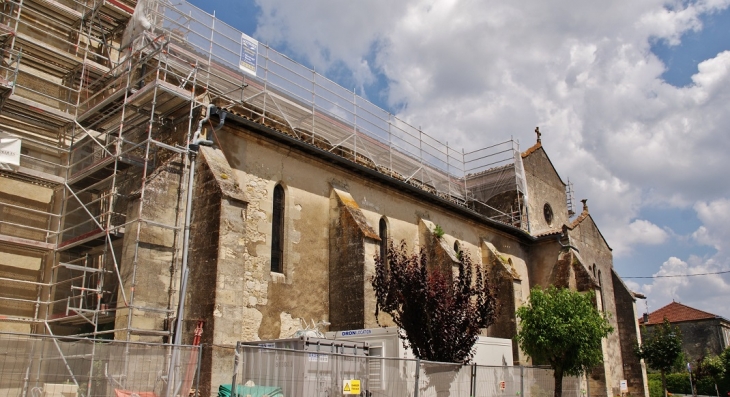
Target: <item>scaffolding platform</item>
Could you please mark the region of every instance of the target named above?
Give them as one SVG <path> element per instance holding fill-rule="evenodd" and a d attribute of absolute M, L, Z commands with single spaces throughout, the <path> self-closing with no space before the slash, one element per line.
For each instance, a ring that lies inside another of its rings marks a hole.
<path fill-rule="evenodd" d="M 61 242 L 57 246 L 57 250 L 68 250 L 74 248 L 78 251 L 84 251 L 106 244 L 107 231 L 97 228 L 90 231 Z M 124 230 L 118 228 L 109 233 L 110 239 L 115 240 L 124 236 Z"/>
<path fill-rule="evenodd" d="M 122 24 L 125 24 L 129 19 L 134 11 L 134 6 L 133 4 L 117 0 L 96 0 L 93 8 L 91 9 L 84 15 L 85 19 L 91 19 L 94 14 L 99 14 L 103 15 L 102 22 L 108 23 L 113 20 L 117 24 L 112 29 Z"/>
<path fill-rule="evenodd" d="M 122 156 L 108 155 L 85 167 L 71 174 L 67 180 L 67 184 L 75 189 L 85 189 L 93 185 L 105 180 L 111 176 L 116 172 L 122 171 L 134 165 L 140 166 L 144 163 L 142 159 L 131 157 L 133 156 Z"/>
<path fill-rule="evenodd" d="M 31 11 L 36 16 L 40 16 L 46 19 L 46 16 L 52 15 L 55 23 L 62 24 L 68 29 L 72 28 L 83 16 L 82 8 L 81 4 L 76 3 L 78 10 L 54 0 L 25 0 L 23 4 L 27 7 L 24 12 Z"/>
<path fill-rule="evenodd" d="M 43 129 L 58 130 L 75 120 L 73 114 L 68 113 L 42 103 L 29 99 L 17 94 L 10 94 L 5 102 L 3 109 L 3 113 L 9 113 L 26 123 L 36 126 Z"/>
<path fill-rule="evenodd" d="M 83 62 L 83 58 L 68 52 L 71 48 L 63 50 L 56 47 L 47 45 L 43 39 L 34 37 L 26 33 L 16 32 L 16 39 L 17 43 L 23 50 L 23 62 L 27 64 L 32 64 L 33 68 L 40 70 L 55 77 L 62 77 L 78 65 Z"/>
<path fill-rule="evenodd" d="M 97 81 L 110 72 L 110 68 L 88 59 L 84 59 L 81 64 L 78 65 L 65 76 L 63 80 L 66 86 L 71 87 L 85 87 L 91 82 Z M 89 98 L 78 98 L 81 100 L 85 100 Z"/>
<path fill-rule="evenodd" d="M 149 114 L 154 110 L 155 115 L 159 117 L 165 117 L 178 111 L 184 107 L 188 107 L 184 110 L 188 111 L 190 102 L 192 99 L 192 92 L 186 89 L 175 86 L 168 82 L 159 79 L 155 79 L 147 84 L 143 87 L 132 94 L 127 100 L 128 104 L 141 113 Z"/>
<path fill-rule="evenodd" d="M 35 250 L 52 250 L 56 248 L 55 244 L 22 238 L 8 235 L 0 234 L 0 242 L 23 248 Z"/>
<path fill-rule="evenodd" d="M 47 186 L 57 186 L 62 184 L 66 181 L 63 177 L 36 170 L 31 168 L 21 166 L 16 167 L 13 171 L 0 171 L 4 175 L 10 177 L 20 177 L 17 179 L 35 182 Z"/>
<path fill-rule="evenodd" d="M 89 40 L 98 42 L 102 46 L 106 47 L 107 51 L 114 46 L 113 39 L 119 36 L 124 28 L 127 20 L 131 17 L 134 7 L 116 0 L 96 0 L 91 7 L 86 10 L 79 24 L 78 29 L 81 32 L 86 32 L 90 36 Z"/>

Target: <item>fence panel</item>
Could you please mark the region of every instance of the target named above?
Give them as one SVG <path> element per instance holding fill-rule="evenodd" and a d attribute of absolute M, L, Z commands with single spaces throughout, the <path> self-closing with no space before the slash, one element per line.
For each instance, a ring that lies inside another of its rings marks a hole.
<path fill-rule="evenodd" d="M 34 335 L 0 334 L 0 397 L 84 397 L 107 396 L 126 397 L 136 394 L 142 397 L 173 395 L 187 396 L 191 389 L 197 389 L 196 376 L 199 369 L 198 361 L 200 346 L 179 346 L 174 348 L 170 345 L 141 343 Z M 173 379 L 171 386 L 166 382 L 169 378 Z"/>
<path fill-rule="evenodd" d="M 297 351 L 285 349 L 278 349 L 262 346 L 251 346 L 239 345 L 237 349 L 238 363 L 233 367 L 239 369 L 232 380 L 232 384 L 236 391 L 235 395 L 242 397 L 260 392 L 273 397 L 280 395 L 287 396 L 330 396 L 343 394 L 345 390 L 349 391 L 355 386 L 349 381 L 358 379 L 360 390 L 367 390 L 367 380 L 370 369 L 367 356 L 361 355 L 357 356 L 325 352 Z M 232 385 L 221 385 L 222 389 L 232 390 Z"/>
<path fill-rule="evenodd" d="M 381 397 L 409 396 L 414 397 L 438 397 L 442 396 L 459 397 L 549 397 L 553 395 L 553 371 L 545 368 L 503 366 L 497 367 L 430 362 L 406 359 L 318 352 L 239 344 L 231 383 L 235 385 L 236 393 L 230 394 L 231 384 L 221 386 L 219 396 L 245 397 L 263 393 L 271 397 L 328 397 L 336 395 L 349 395 L 348 391 L 362 396 Z M 566 376 L 563 380 L 563 396 L 568 397 L 581 397 L 580 378 Z M 359 381 L 359 391 L 351 389 L 352 380 Z"/>

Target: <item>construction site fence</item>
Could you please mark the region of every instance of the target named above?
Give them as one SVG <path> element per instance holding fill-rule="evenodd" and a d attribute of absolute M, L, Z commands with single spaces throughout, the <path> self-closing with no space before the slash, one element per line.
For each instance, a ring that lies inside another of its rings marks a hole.
<path fill-rule="evenodd" d="M 429 362 L 416 359 L 389 358 L 376 356 L 340 354 L 331 352 L 306 351 L 247 345 L 238 343 L 234 360 L 234 372 L 230 385 L 222 385 L 218 397 L 225 396 L 231 390 L 237 390 L 231 397 L 244 397 L 264 393 L 271 397 L 284 396 L 326 396 L 354 394 L 365 396 L 400 396 L 423 397 L 447 396 L 454 397 L 503 397 L 507 396 L 546 397 L 553 396 L 554 388 L 553 370 L 546 368 L 519 366 L 487 366 Z M 585 397 L 585 381 L 578 377 L 564 377 L 562 383 L 563 397 Z"/>
<path fill-rule="evenodd" d="M 179 346 L 108 340 L 99 340 L 56 336 L 0 333 L 0 397 L 126 397 L 187 396 L 196 391 L 199 380 L 201 346 Z"/>

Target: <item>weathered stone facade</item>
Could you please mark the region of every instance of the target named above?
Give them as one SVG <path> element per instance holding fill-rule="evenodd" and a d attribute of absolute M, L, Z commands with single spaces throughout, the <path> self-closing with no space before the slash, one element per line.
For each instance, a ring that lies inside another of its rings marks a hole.
<path fill-rule="evenodd" d="M 629 392 L 633 395 L 648 395 L 648 382 L 646 376 L 646 368 L 643 360 L 639 360 L 634 353 L 634 343 L 641 343 L 641 337 L 638 324 L 636 320 L 637 312 L 634 294 L 628 289 L 615 271 L 612 271 L 611 275 L 614 287 L 614 297 L 616 304 L 616 320 L 618 327 L 617 331 L 620 338 L 621 354 L 623 361 L 624 375 L 629 388 Z"/>
<path fill-rule="evenodd" d="M 605 396 L 618 393 L 619 380 L 627 379 L 632 394 L 645 394 L 644 366 L 628 354 L 638 334 L 628 319 L 634 316 L 635 297 L 613 272 L 611 251 L 591 218 L 587 208 L 571 223 L 567 211 L 564 185 L 553 168 L 540 143 L 523 154 L 531 202 L 538 203 L 528 209 L 532 214 L 548 203 L 553 211 L 550 224 L 539 213 L 530 215 L 530 233 L 488 219 L 462 207 L 425 195 L 422 191 L 383 176 L 362 172 L 354 164 L 333 158 L 315 148 L 288 141 L 286 136 L 265 127 L 230 121 L 219 133 L 220 149 L 201 149 L 195 188 L 191 241 L 189 306 L 186 311 L 184 341 L 191 340 L 196 321 L 205 320 L 204 343 L 213 347 L 203 363 L 204 372 L 220 373 L 231 360 L 234 341 L 288 337 L 305 322 L 326 320 L 332 330 L 375 327 L 374 296 L 369 281 L 374 271 L 374 258 L 382 242 L 375 229 L 383 218 L 387 225 L 387 237 L 396 242 L 404 240 L 410 249 L 424 249 L 429 258 L 445 267 L 458 262 L 455 246 L 481 266 L 485 266 L 494 285 L 499 287 L 502 310 L 495 324 L 485 332 L 491 336 L 510 338 L 517 332 L 514 310 L 528 301 L 530 287 L 556 285 L 582 291 L 595 290 L 597 307 L 609 314 L 609 321 L 616 331 L 604 342 L 604 364 L 592 372 L 589 381 L 590 395 Z M 271 272 L 273 193 L 276 184 L 284 190 L 284 256 L 282 272 Z M 210 392 L 225 379 L 214 376 L 204 382 Z M 520 363 L 531 362 L 515 345 L 514 360 Z M 381 315 L 380 324 L 390 324 L 388 319 Z M 434 233 L 437 227 L 445 232 L 439 237 Z"/>

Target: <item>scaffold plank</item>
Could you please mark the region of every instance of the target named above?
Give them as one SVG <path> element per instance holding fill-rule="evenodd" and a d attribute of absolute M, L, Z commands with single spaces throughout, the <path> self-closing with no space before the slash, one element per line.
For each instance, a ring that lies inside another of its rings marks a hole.
<path fill-rule="evenodd" d="M 59 262 L 58 265 L 59 266 L 72 270 L 80 271 L 85 272 L 94 272 L 99 273 L 97 272 L 111 273 L 110 271 L 102 269 L 87 267 L 86 266 L 74 265 L 67 263 Z"/>
<path fill-rule="evenodd" d="M 155 113 L 161 115 L 165 115 L 170 113 L 191 100 L 191 91 L 176 86 L 160 79 L 156 79 L 141 88 L 128 98 L 127 102 L 132 105 L 140 109 L 150 111 L 151 109 L 150 105 L 154 102 L 155 109 Z"/>
<path fill-rule="evenodd" d="M 38 113 L 50 118 L 52 119 L 47 121 L 54 121 L 53 125 L 60 126 L 58 127 L 65 125 L 73 120 L 73 115 L 46 105 L 23 97 L 16 94 L 11 94 L 8 98 L 6 106 L 14 104 L 19 107 Z"/>
<path fill-rule="evenodd" d="M 35 170 L 25 167 L 19 166 L 16 171 L 19 174 L 34 178 L 37 178 L 45 182 L 49 182 L 57 185 L 64 183 L 64 178 L 58 176 Z"/>
<path fill-rule="evenodd" d="M 2 242 L 25 247 L 41 249 L 42 250 L 52 250 L 56 248 L 55 244 L 32 240 L 0 234 L 0 242 Z"/>
<path fill-rule="evenodd" d="M 44 40 L 38 39 L 24 33 L 16 32 L 17 43 L 26 53 L 29 52 L 41 57 L 45 61 L 45 65 L 37 65 L 50 73 L 55 71 L 54 75 L 61 77 L 78 65 L 82 63 L 83 59 L 68 52 L 61 50 L 54 46 L 49 46 Z"/>
<path fill-rule="evenodd" d="M 35 9 L 47 15 L 52 15 L 54 19 L 61 20 L 60 15 L 66 18 L 66 22 L 69 26 L 75 22 L 81 19 L 83 15 L 81 11 L 75 10 L 54 0 L 37 0 L 35 1 L 28 1 L 24 4 L 28 5 L 33 4 Z"/>

